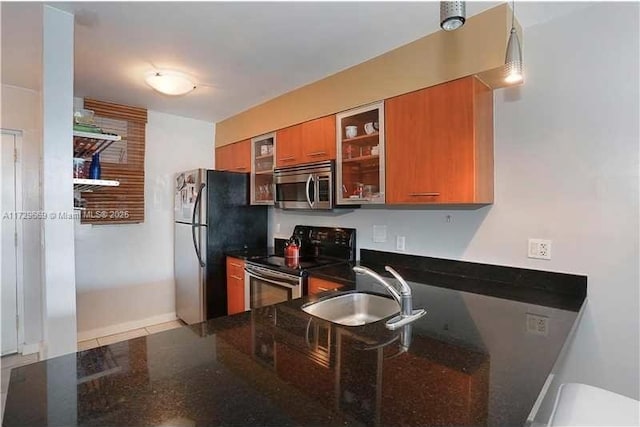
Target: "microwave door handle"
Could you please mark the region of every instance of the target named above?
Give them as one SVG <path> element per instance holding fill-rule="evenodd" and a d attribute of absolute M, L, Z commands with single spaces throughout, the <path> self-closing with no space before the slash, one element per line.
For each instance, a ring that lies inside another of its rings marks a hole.
<path fill-rule="evenodd" d="M 310 208 L 313 208 L 313 202 L 311 201 L 310 194 L 310 184 L 313 179 L 313 175 L 311 174 L 310 174 L 307 179 L 306 184 L 306 198 Z"/>

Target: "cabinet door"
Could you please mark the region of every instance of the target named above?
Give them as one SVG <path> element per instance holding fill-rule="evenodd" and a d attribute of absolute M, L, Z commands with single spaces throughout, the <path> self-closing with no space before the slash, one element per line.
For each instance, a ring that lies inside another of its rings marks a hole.
<path fill-rule="evenodd" d="M 262 204 L 273 205 L 273 198 L 274 180 L 273 176 L 274 160 L 275 136 L 274 132 L 269 134 L 253 138 L 251 139 L 251 157 L 252 161 L 251 170 L 251 205 Z"/>
<path fill-rule="evenodd" d="M 314 277 L 310 277 L 308 283 L 308 295 L 315 295 L 324 292 L 333 291 L 337 291 L 343 288 L 345 285 L 334 282 Z"/>
<path fill-rule="evenodd" d="M 224 171 L 233 169 L 233 149 L 232 144 L 224 146 L 215 149 L 216 156 L 215 161 L 216 169 Z"/>
<path fill-rule="evenodd" d="M 301 147 L 303 131 L 302 130 L 302 125 L 297 125 L 286 128 L 277 131 L 276 136 L 277 143 L 276 148 L 276 166 L 279 167 L 291 166 L 296 164 L 301 163 Z"/>
<path fill-rule="evenodd" d="M 233 171 L 238 172 L 250 172 L 251 168 L 251 144 L 250 140 L 246 140 L 233 144 Z"/>
<path fill-rule="evenodd" d="M 476 197 L 480 181 L 487 181 L 486 177 L 480 177 L 479 174 L 490 174 L 492 179 L 492 167 L 483 169 L 487 154 L 492 158 L 492 97 L 489 105 L 476 103 L 477 97 L 482 91 L 482 84 L 473 77 L 468 77 L 386 100 L 386 144 L 387 190 L 387 203 L 408 204 L 435 203 L 476 203 L 481 201 Z M 485 140 L 491 138 L 490 149 Z M 477 108 L 490 111 L 477 112 Z"/>
<path fill-rule="evenodd" d="M 331 160 L 336 158 L 336 142 L 335 119 L 335 115 L 332 115 L 302 123 L 302 151 L 301 162 L 304 163 L 319 161 Z"/>
<path fill-rule="evenodd" d="M 336 189 L 338 205 L 347 205 L 384 204 L 385 200 L 385 128 L 384 103 L 380 102 L 336 114 L 336 133 L 337 145 L 336 162 L 337 182 Z"/>
<path fill-rule="evenodd" d="M 226 261 L 227 273 L 227 310 L 229 315 L 239 313 L 245 311 L 245 293 L 244 270 L 244 261 L 233 257 L 227 257 Z"/>

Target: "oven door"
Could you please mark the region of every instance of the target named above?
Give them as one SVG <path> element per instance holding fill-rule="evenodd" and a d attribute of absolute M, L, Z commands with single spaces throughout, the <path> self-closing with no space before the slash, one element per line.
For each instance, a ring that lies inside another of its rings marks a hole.
<path fill-rule="evenodd" d="M 295 276 L 260 267 L 254 265 L 246 264 L 245 267 L 245 307 L 247 310 L 271 305 L 297 298 L 302 297 L 302 277 Z"/>

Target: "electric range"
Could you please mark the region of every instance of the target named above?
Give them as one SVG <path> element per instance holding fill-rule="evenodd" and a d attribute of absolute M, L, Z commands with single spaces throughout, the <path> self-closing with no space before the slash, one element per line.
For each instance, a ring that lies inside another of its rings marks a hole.
<path fill-rule="evenodd" d="M 300 242 L 300 257 L 298 262 L 294 264 L 280 256 L 273 255 L 248 259 L 245 263 L 245 309 L 257 308 L 300 297 L 307 293 L 307 278 L 310 271 L 316 268 L 355 260 L 356 242 L 356 230 L 348 228 L 334 228 L 296 225 L 292 237 L 297 237 Z"/>

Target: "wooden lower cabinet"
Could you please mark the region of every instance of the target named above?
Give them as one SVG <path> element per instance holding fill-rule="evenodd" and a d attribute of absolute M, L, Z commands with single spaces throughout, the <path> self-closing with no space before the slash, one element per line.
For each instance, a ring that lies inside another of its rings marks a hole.
<path fill-rule="evenodd" d="M 470 76 L 385 100 L 386 152 L 386 204 L 487 204 L 493 202 L 493 95 L 492 90 L 475 77 Z"/>
<path fill-rule="evenodd" d="M 228 315 L 244 312 L 245 311 L 245 291 L 244 268 L 244 261 L 241 259 L 230 257 L 226 257 L 227 285 L 227 307 Z"/>
<path fill-rule="evenodd" d="M 337 291 L 343 288 L 345 285 L 334 282 L 314 277 L 309 277 L 308 286 L 308 295 L 316 295 L 323 292 L 332 291 Z"/>

